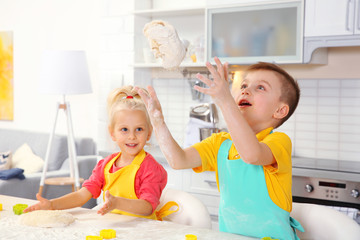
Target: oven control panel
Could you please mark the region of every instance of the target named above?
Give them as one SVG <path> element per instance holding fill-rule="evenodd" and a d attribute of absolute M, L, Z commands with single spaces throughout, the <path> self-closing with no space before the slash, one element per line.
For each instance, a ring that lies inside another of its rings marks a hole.
<path fill-rule="evenodd" d="M 343 181 L 315 178 L 311 177 L 293 176 L 293 180 L 292 191 L 293 196 L 307 198 L 311 198 L 323 200 L 337 201 L 351 203 L 360 204 L 360 182 Z"/>

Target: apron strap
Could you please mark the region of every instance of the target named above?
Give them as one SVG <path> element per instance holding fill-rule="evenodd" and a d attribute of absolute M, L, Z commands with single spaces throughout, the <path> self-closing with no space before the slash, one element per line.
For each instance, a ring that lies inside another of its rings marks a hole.
<path fill-rule="evenodd" d="M 157 219 L 157 220 L 162 221 L 164 217 L 168 216 L 169 215 L 178 211 L 179 210 L 179 206 L 176 202 L 172 201 L 170 201 L 166 203 L 160 210 L 156 211 L 155 212 Z M 177 210 L 169 210 L 174 206 L 178 207 L 175 209 Z"/>
<path fill-rule="evenodd" d="M 132 162 L 131 164 L 137 165 L 140 166 L 143 161 L 144 160 L 146 156 L 146 153 L 143 148 L 136 156 Z"/>
<path fill-rule="evenodd" d="M 297 220 L 291 217 L 290 218 L 290 224 L 294 231 L 295 236 L 295 240 L 300 240 L 300 239 L 296 234 L 296 230 L 298 230 L 302 232 L 305 232 L 304 228 L 301 225 Z"/>

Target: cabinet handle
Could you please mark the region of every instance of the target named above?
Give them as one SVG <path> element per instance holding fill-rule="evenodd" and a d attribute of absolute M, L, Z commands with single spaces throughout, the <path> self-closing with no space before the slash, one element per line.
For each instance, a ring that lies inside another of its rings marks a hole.
<path fill-rule="evenodd" d="M 358 10 L 357 12 L 354 13 L 357 15 L 357 21 L 358 19 L 357 25 L 357 29 L 360 30 L 360 0 L 358 0 L 357 4 Z"/>
<path fill-rule="evenodd" d="M 350 24 L 350 4 L 354 3 L 354 11 L 353 11 L 355 14 L 356 15 L 355 5 L 356 1 L 355 3 L 356 0 L 348 0 L 346 7 L 346 24 L 345 22 L 346 26 L 345 25 L 346 29 L 346 30 L 350 32 L 351 31 Z M 359 29 L 359 26 L 358 27 Z"/>
<path fill-rule="evenodd" d="M 352 2 L 352 0 L 348 0 L 347 2 L 346 17 L 346 30 L 349 31 L 350 31 L 349 20 L 350 3 Z"/>
<path fill-rule="evenodd" d="M 217 185 L 216 181 L 204 180 L 204 182 L 206 182 L 209 186 L 213 187 L 217 187 Z"/>

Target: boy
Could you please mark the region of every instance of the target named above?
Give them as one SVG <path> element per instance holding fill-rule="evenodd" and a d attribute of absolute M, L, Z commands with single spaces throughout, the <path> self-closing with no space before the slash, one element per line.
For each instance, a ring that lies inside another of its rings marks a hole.
<path fill-rule="evenodd" d="M 292 205 L 291 182 L 292 178 L 291 169 L 291 140 L 286 134 L 278 132 L 271 132 L 274 128 L 278 127 L 292 115 L 296 108 L 299 100 L 300 90 L 295 80 L 283 70 L 274 64 L 266 63 L 260 63 L 250 66 L 246 72 L 240 88 L 233 91 L 233 98 L 230 92 L 228 80 L 228 64 L 222 65 L 219 59 L 215 58 L 217 69 L 207 62 L 207 67 L 213 77 L 213 81 L 198 73 L 197 78 L 206 84 L 208 88 L 194 87 L 198 91 L 210 95 L 223 114 L 229 133 L 218 133 L 188 148 L 182 149 L 172 137 L 164 121 L 160 105 L 153 88 L 148 87 L 150 97 L 138 90 L 148 109 L 158 142 L 167 160 L 172 168 L 177 169 L 193 168 L 194 172 L 215 171 L 221 198 L 219 209 L 219 229 L 223 231 L 261 238 L 266 236 L 283 240 L 298 239 L 295 232 L 294 228 L 302 229 L 299 223 L 290 217 Z"/>

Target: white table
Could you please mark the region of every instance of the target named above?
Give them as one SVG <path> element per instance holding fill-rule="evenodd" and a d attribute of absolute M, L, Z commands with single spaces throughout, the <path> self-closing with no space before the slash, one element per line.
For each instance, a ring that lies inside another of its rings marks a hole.
<path fill-rule="evenodd" d="M 96 211 L 84 208 L 77 208 L 66 210 L 76 218 L 76 221 L 67 227 L 59 228 L 44 228 L 19 225 L 18 220 L 19 216 L 14 214 L 12 209 L 13 205 L 20 203 L 25 204 L 35 204 L 35 200 L 0 195 L 0 202 L 3 206 L 3 210 L 0 213 L 0 239 L 13 240 L 11 239 L 22 240 L 50 240 L 63 239 L 72 240 L 85 240 L 87 235 L 92 235 L 99 236 L 100 230 L 105 229 L 112 229 L 116 230 L 116 239 L 139 240 L 184 240 L 186 234 L 192 234 L 196 235 L 198 240 L 255 240 L 253 238 L 206 229 L 197 228 L 189 226 L 176 224 L 171 222 L 150 220 L 146 219 L 127 216 L 116 214 L 107 214 L 103 216 L 97 214 Z"/>

